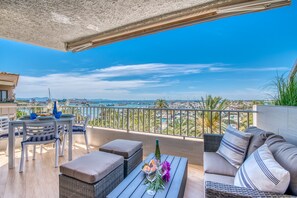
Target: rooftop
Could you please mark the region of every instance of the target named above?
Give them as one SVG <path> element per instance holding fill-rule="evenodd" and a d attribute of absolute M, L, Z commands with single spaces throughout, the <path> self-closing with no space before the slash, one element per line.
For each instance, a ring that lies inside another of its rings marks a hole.
<path fill-rule="evenodd" d="M 0 72 L 0 85 L 15 86 L 17 86 L 19 78 L 19 75 L 17 74 L 10 73 L 4 72 Z"/>

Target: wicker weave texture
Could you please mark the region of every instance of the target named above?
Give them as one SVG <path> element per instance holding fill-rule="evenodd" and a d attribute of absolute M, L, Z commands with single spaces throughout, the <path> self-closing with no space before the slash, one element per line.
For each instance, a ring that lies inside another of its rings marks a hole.
<path fill-rule="evenodd" d="M 122 164 L 115 169 L 109 174 L 97 183 L 91 184 L 86 183 L 70 177 L 61 174 L 59 177 L 59 197 L 62 198 L 79 198 L 83 197 L 84 198 L 104 198 L 121 182 L 124 178 L 124 165 Z"/>
<path fill-rule="evenodd" d="M 223 135 L 215 134 L 204 134 L 204 152 L 216 152 L 218 149 L 220 145 L 220 143 L 222 139 Z"/>
<path fill-rule="evenodd" d="M 141 163 L 143 159 L 143 150 L 142 148 L 140 149 L 136 152 L 129 158 L 126 159 L 125 157 L 124 161 L 124 177 L 126 177 Z"/>
<path fill-rule="evenodd" d="M 205 197 L 208 198 L 250 198 L 254 197 L 259 198 L 284 198 L 295 197 L 293 196 L 288 195 L 284 195 L 273 193 L 260 191 L 247 188 L 230 185 L 219 183 L 208 181 L 205 184 Z"/>

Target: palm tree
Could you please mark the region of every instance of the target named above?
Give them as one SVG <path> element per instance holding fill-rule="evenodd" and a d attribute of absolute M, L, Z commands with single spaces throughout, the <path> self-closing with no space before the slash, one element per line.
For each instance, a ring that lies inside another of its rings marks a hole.
<path fill-rule="evenodd" d="M 164 108 L 168 108 L 169 106 L 166 100 L 162 99 L 157 99 L 155 102 L 155 108 L 163 109 Z"/>
<path fill-rule="evenodd" d="M 205 132 L 218 132 L 218 127 L 219 129 L 220 124 L 224 124 L 222 123 L 220 123 L 220 116 L 221 116 L 220 112 L 214 112 L 211 110 L 226 110 L 228 106 L 228 102 L 227 100 L 222 98 L 223 97 L 212 97 L 211 95 L 207 95 L 204 99 L 202 96 L 200 103 L 199 101 L 199 108 L 203 110 L 208 110 L 204 112 L 204 116 L 200 116 L 198 118 L 199 127 L 203 127 L 203 121 L 204 123 Z"/>

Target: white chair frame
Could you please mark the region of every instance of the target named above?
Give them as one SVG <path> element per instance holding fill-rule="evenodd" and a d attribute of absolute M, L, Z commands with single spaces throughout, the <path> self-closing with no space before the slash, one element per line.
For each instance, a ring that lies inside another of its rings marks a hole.
<path fill-rule="evenodd" d="M 42 145 L 52 143 L 54 143 L 55 147 L 55 168 L 59 167 L 58 166 L 59 151 L 60 143 L 59 135 L 56 121 L 54 120 L 46 120 L 39 121 L 41 120 L 36 120 L 33 122 L 23 123 L 23 137 L 22 148 L 19 173 L 23 172 L 24 168 L 24 154 L 25 152 L 27 156 L 27 146 L 32 145 L 34 146 L 33 151 L 33 159 L 35 159 L 36 147 L 36 145 Z M 33 141 L 29 141 L 30 136 L 31 137 L 42 137 L 46 136 L 44 134 L 46 131 L 46 135 L 50 134 L 54 135 L 54 139 L 48 140 Z"/>
<path fill-rule="evenodd" d="M 9 117 L 5 116 L 1 116 L 3 117 L 0 117 L 0 135 L 4 134 L 8 134 L 9 130 L 8 131 L 9 127 L 9 123 L 10 121 Z M 16 134 L 18 133 L 17 137 L 21 137 L 20 129 L 18 129 L 18 132 L 17 130 Z M 6 152 L 5 153 L 7 157 L 8 154 L 8 142 L 7 140 Z M 2 139 L 4 139 L 3 137 Z M 27 156 L 27 153 L 26 154 Z"/>
<path fill-rule="evenodd" d="M 86 147 L 87 152 L 89 153 L 89 146 L 88 141 L 87 132 L 72 132 L 72 136 L 77 135 L 84 135 Z M 69 136 L 68 137 L 68 133 L 65 129 L 64 131 L 63 137 L 62 148 L 61 154 L 62 156 L 64 155 L 65 145 L 66 142 Z M 85 121 L 84 119 L 83 125 L 81 125 L 83 128 L 83 130 L 86 130 L 90 117 L 91 116 L 86 116 Z"/>

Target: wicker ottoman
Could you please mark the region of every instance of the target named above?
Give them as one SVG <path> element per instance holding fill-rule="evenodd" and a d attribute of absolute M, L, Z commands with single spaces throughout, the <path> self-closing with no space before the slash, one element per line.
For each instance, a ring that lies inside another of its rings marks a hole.
<path fill-rule="evenodd" d="M 81 197 L 86 198 L 102 198 L 107 196 L 124 178 L 124 167 L 123 163 L 124 161 L 123 157 L 118 155 L 97 151 L 84 156 L 60 166 L 59 185 L 59 198 L 77 198 Z"/>
<path fill-rule="evenodd" d="M 121 139 L 116 139 L 100 147 L 99 150 L 104 152 L 113 153 L 124 157 L 124 177 L 125 177 L 131 173 L 142 161 L 143 154 L 143 150 L 142 146 L 143 146 L 142 142 L 138 141 L 125 140 Z"/>

